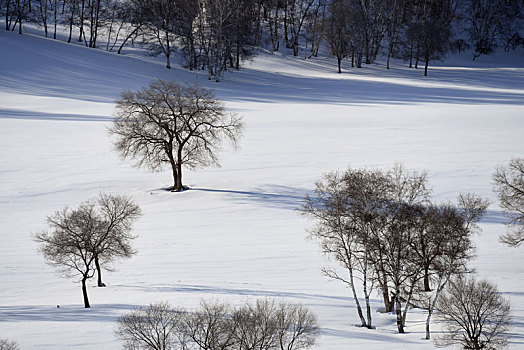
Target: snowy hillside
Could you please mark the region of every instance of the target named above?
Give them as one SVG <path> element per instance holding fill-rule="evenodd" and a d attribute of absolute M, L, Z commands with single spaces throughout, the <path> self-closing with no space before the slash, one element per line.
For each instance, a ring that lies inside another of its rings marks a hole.
<path fill-rule="evenodd" d="M 117 55 L 29 35 L 20 35 L 0 30 L 0 284 L 0 338 L 15 339 L 23 349 L 118 349 L 122 345 L 113 335 L 116 318 L 136 306 L 164 300 L 189 309 L 197 307 L 202 298 L 227 300 L 234 304 L 269 297 L 303 303 L 318 314 L 322 330 L 316 348 L 326 350 L 351 349 L 433 349 L 433 344 L 424 340 L 424 312 L 415 310 L 408 314 L 407 334 L 397 335 L 394 315 L 374 313 L 375 331 L 353 327 L 358 320 L 348 288 L 321 275 L 320 266 L 329 264 L 314 241 L 307 240 L 306 228 L 311 224 L 296 211 L 322 173 L 353 167 L 389 167 L 400 161 L 410 170 L 427 169 L 436 201 L 454 201 L 459 192 L 470 191 L 493 200 L 476 239 L 478 256 L 472 263 L 480 276 L 495 282 L 512 304 L 513 324 L 510 349 L 524 348 L 524 260 L 521 248 L 511 249 L 497 242 L 505 221 L 492 190 L 491 177 L 495 167 L 524 154 L 524 56 L 517 54 L 494 58 L 481 58 L 475 62 L 457 57 L 454 61 L 431 67 L 429 78 L 397 61 L 389 72 L 379 63 L 357 70 L 346 67 L 344 74 L 337 74 L 334 59 L 320 58 L 306 61 L 288 56 L 262 54 L 240 71 L 226 73 L 222 83 L 208 82 L 206 74 L 178 68 L 166 70 L 162 62 L 136 57 Z M 226 149 L 221 155 L 222 167 L 185 172 L 184 181 L 192 190 L 176 194 L 164 190 L 172 181 L 168 171 L 153 174 L 134 168 L 119 159 L 107 133 L 115 101 L 123 90 L 141 88 L 155 78 L 194 82 L 214 89 L 229 109 L 243 115 L 246 129 L 238 150 Z M 96 288 L 94 279 L 88 291 L 92 309 L 83 309 L 80 285 L 57 274 L 37 253 L 31 234 L 44 229 L 46 216 L 67 205 L 74 206 L 103 192 L 129 194 L 145 212 L 135 227 L 137 256 L 116 265 L 116 271 L 105 273 L 106 288 Z M 373 309 L 381 307 L 381 299 L 374 294 Z"/>

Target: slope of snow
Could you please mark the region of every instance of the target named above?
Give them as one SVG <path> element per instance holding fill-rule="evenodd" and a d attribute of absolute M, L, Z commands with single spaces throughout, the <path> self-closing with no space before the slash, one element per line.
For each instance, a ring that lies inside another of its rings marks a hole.
<path fill-rule="evenodd" d="M 407 335 L 396 334 L 393 315 L 374 313 L 375 331 L 353 327 L 358 320 L 347 288 L 320 275 L 320 266 L 331 263 L 321 255 L 317 243 L 306 239 L 308 223 L 296 210 L 322 173 L 348 167 L 391 167 L 396 161 L 415 171 L 427 168 L 437 201 L 453 201 L 459 192 L 471 191 L 493 200 L 477 238 L 478 256 L 472 263 L 479 275 L 497 283 L 503 294 L 511 299 L 514 319 L 510 349 L 524 348 L 524 274 L 522 249 L 510 249 L 497 243 L 506 221 L 492 192 L 491 176 L 495 166 L 521 155 L 524 148 L 524 60 L 498 66 L 492 63 L 459 61 L 459 65 L 442 63 L 430 69 L 430 77 L 397 63 L 389 72 L 379 63 L 357 70 L 346 67 L 344 74 L 336 74 L 334 60 L 322 58 L 307 61 L 277 54 L 262 54 L 240 71 L 229 72 L 221 83 L 209 82 L 204 72 L 192 72 L 179 68 L 165 70 L 163 64 L 104 52 L 37 37 L 0 31 L 0 150 L 0 282 L 0 337 L 15 339 L 23 349 L 118 349 L 120 344 L 113 334 L 116 318 L 133 307 L 163 300 L 189 309 L 197 307 L 201 298 L 214 298 L 237 303 L 268 297 L 301 302 L 318 313 L 323 332 L 316 348 L 331 350 L 350 348 L 387 349 L 398 346 L 407 349 L 432 349 L 434 344 L 424 341 L 424 311 L 414 310 L 408 316 Z M 215 89 L 229 109 L 243 115 L 246 129 L 238 151 L 226 146 L 221 155 L 222 167 L 184 172 L 184 180 L 192 189 L 178 195 L 162 190 L 172 184 L 169 172 L 150 174 L 118 159 L 107 133 L 115 100 L 124 89 L 139 89 L 155 77 L 196 83 Z M 79 284 L 56 273 L 37 253 L 31 234 L 44 229 L 46 216 L 61 208 L 97 196 L 100 191 L 129 194 L 142 207 L 144 214 L 135 227 L 137 256 L 115 265 L 117 271 L 105 273 L 106 288 L 89 287 L 92 309 L 83 309 Z M 378 296 L 372 301 L 375 311 L 381 306 Z"/>

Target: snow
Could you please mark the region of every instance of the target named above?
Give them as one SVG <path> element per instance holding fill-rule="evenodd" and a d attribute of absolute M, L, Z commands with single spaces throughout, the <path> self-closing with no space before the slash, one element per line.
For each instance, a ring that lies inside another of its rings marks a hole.
<path fill-rule="evenodd" d="M 307 239 L 306 228 L 312 224 L 296 211 L 316 180 L 325 172 L 353 167 L 389 167 L 400 161 L 410 170 L 428 170 L 436 201 L 453 201 L 459 192 L 470 191 L 493 200 L 477 240 L 477 257 L 472 263 L 478 275 L 495 282 L 512 304 L 513 323 L 510 349 L 524 348 L 524 274 L 522 248 L 510 249 L 498 243 L 498 235 L 505 231 L 503 215 L 492 190 L 491 177 L 495 167 L 521 155 L 524 148 L 524 62 L 522 53 L 471 61 L 462 57 L 430 67 L 430 76 L 424 79 L 422 70 L 409 69 L 397 61 L 388 72 L 381 62 L 358 70 L 345 66 L 344 74 L 336 74 L 335 60 L 323 57 L 307 61 L 280 54 L 261 54 L 240 71 L 228 72 L 221 83 L 208 81 L 205 72 L 187 71 L 180 67 L 166 70 L 161 59 L 151 60 L 129 55 L 122 56 L 49 39 L 0 31 L 0 150 L 0 282 L 0 337 L 15 339 L 23 349 L 118 349 L 121 345 L 112 333 L 118 316 L 136 306 L 165 300 L 188 309 L 196 308 L 202 298 L 226 300 L 235 304 L 266 297 L 303 303 L 317 313 L 323 330 L 316 349 L 372 348 L 433 349 L 433 344 L 423 340 L 425 314 L 419 309 L 408 313 L 407 334 L 397 335 L 393 315 L 374 313 L 375 331 L 353 327 L 358 321 L 348 288 L 321 275 L 320 266 L 331 263 L 322 255 L 316 242 Z M 222 167 L 184 172 L 184 181 L 192 190 L 175 194 L 163 190 L 171 184 L 169 171 L 153 174 L 132 167 L 117 156 L 107 132 L 116 97 L 125 89 L 141 88 L 155 78 L 194 82 L 214 89 L 229 109 L 242 115 L 247 126 L 238 151 L 226 146 L 221 155 Z M 31 234 L 45 229 L 45 218 L 54 211 L 96 196 L 101 192 L 129 194 L 143 209 L 144 215 L 135 225 L 137 256 L 115 265 L 116 270 L 103 275 L 107 288 L 96 288 L 92 279 L 89 293 L 92 309 L 83 309 L 80 284 L 58 275 L 37 253 Z M 380 297 L 374 295 L 373 310 L 381 308 Z"/>

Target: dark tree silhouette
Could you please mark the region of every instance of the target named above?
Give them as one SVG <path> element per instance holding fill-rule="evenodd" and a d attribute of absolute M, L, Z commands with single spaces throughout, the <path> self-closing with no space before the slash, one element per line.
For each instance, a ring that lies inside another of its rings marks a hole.
<path fill-rule="evenodd" d="M 219 166 L 217 153 L 224 138 L 228 139 L 235 145 L 241 134 L 243 126 L 239 116 L 226 112 L 223 103 L 217 99 L 210 90 L 194 85 L 180 85 L 172 81 L 157 80 L 142 90 L 124 92 L 117 102 L 114 121 L 109 133 L 116 137 L 115 147 L 122 157 L 135 160 L 137 166 L 147 167 L 153 171 L 160 171 L 167 164 L 171 166 L 174 184 L 172 190 L 181 192 L 184 188 L 182 181 L 182 167 L 195 168 L 213 165 Z"/>

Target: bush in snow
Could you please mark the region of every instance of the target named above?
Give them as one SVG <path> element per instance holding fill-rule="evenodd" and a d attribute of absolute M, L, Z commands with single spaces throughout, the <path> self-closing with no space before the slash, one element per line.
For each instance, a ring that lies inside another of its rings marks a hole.
<path fill-rule="evenodd" d="M 510 303 L 498 291 L 495 285 L 485 280 L 478 281 L 472 277 L 459 277 L 451 283 L 447 292 L 443 294 L 437 303 L 438 317 L 444 324 L 444 333 L 435 340 L 436 345 L 443 347 L 453 345 L 459 345 L 466 349 L 478 350 L 483 349 L 499 349 L 507 344 L 508 335 L 506 333 L 510 326 Z"/>
<path fill-rule="evenodd" d="M 124 349 L 148 349 L 152 350 L 185 349 L 231 350 L 235 349 L 282 350 L 292 350 L 307 349 L 314 345 L 319 329 L 316 316 L 302 305 L 289 303 L 276 303 L 270 300 L 258 300 L 254 305 L 246 304 L 237 308 L 232 308 L 227 303 L 202 301 L 200 309 L 193 312 L 185 312 L 180 309 L 172 308 L 166 302 L 154 304 L 144 308 L 140 308 L 120 318 L 115 333 L 124 343 Z"/>

